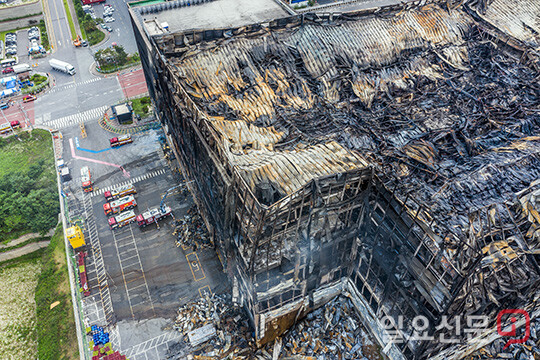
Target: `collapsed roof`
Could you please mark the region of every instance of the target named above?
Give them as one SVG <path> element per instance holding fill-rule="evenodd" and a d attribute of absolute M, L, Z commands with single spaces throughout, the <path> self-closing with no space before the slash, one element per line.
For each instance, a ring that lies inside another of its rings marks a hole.
<path fill-rule="evenodd" d="M 406 240 L 418 236 L 411 244 L 400 244 L 373 227 L 383 228 L 387 209 L 395 205 L 390 199 L 385 210 L 374 199 L 387 195 L 367 195 L 355 215 L 364 220 L 364 237 L 358 232 L 360 257 L 379 263 L 381 278 L 391 274 L 392 281 L 378 281 L 372 291 L 389 310 L 395 307 L 385 302 L 398 299 L 387 294 L 390 283 L 398 288 L 397 295 L 414 297 L 411 307 L 431 306 L 436 314 L 484 312 L 523 300 L 539 285 L 540 269 L 536 261 L 539 235 L 540 161 L 540 94 L 538 59 L 540 2 L 496 0 L 488 4 L 482 1 L 455 7 L 432 4 L 418 8 L 321 16 L 311 14 L 229 29 L 212 29 L 155 36 L 167 69 L 158 97 L 169 89 L 182 114 L 168 123 L 190 122 L 196 136 L 179 126 L 175 134 L 184 147 L 199 141 L 208 152 L 212 162 L 224 163 L 224 174 L 236 173 L 263 207 L 276 209 L 273 219 L 297 219 L 296 233 L 304 230 L 299 226 L 327 228 L 327 222 L 312 223 L 310 209 L 316 208 L 321 217 L 359 201 L 360 182 L 355 188 L 338 182 L 340 176 L 371 168 L 409 216 L 400 237 Z M 279 287 L 296 290 L 298 267 L 294 255 L 313 250 L 310 243 L 291 236 L 275 247 L 268 245 L 274 241 L 274 231 L 263 214 L 244 221 L 244 214 L 257 205 L 242 194 L 233 213 L 247 230 L 234 238 L 242 258 L 256 268 L 278 268 L 283 274 L 265 274 L 271 284 L 265 293 L 251 274 L 253 292 L 246 296 L 255 302 L 272 298 Z M 223 196 L 211 184 L 217 170 L 192 157 L 189 163 L 208 199 Z M 335 176 L 322 187 L 313 186 L 313 193 L 329 193 L 322 206 L 299 190 L 329 175 Z M 268 248 L 238 238 L 251 229 L 267 243 Z M 349 224 L 349 214 L 333 214 L 335 223 Z M 338 249 L 343 252 L 355 247 L 348 243 Z M 287 261 L 282 254 L 282 247 L 291 251 Z M 344 235 L 336 232 L 321 243 Z M 398 224 L 384 230 L 399 233 Z M 428 300 L 425 306 L 414 302 L 422 297 Z M 287 213 L 285 202 L 297 206 Z M 293 273 L 287 283 L 279 276 Z M 304 198 L 313 201 L 304 208 Z"/>
<path fill-rule="evenodd" d="M 372 163 L 378 166 L 386 183 L 398 186 L 398 194 L 416 196 L 440 222 L 450 228 L 466 226 L 468 212 L 495 203 L 503 202 L 538 178 L 538 140 L 539 100 L 538 74 L 499 50 L 494 43 L 481 39 L 471 18 L 462 9 L 446 10 L 433 4 L 422 8 L 385 16 L 347 17 L 328 23 L 306 22 L 301 26 L 275 31 L 267 31 L 199 44 L 189 49 L 180 57 L 170 59 L 182 84 L 194 101 L 207 115 L 212 127 L 221 134 L 223 151 L 231 165 L 239 171 L 253 190 L 258 182 L 269 182 L 276 191 L 272 202 L 296 190 L 312 178 Z M 531 7 L 540 14 L 539 6 L 522 0 Z M 500 13 L 488 14 L 483 17 L 498 19 Z M 526 30 L 518 34 L 529 41 Z"/>

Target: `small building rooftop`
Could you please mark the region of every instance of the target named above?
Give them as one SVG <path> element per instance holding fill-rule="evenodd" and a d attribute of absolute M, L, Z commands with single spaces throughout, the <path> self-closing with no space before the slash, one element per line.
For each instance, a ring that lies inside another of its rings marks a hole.
<path fill-rule="evenodd" d="M 168 32 L 184 32 L 193 30 L 214 29 L 235 27 L 272 20 L 291 15 L 273 0 L 218 0 L 203 2 L 203 0 L 178 0 L 165 2 L 147 2 L 131 3 L 132 8 L 141 16 L 142 22 L 150 36 L 162 34 Z M 162 23 L 168 23 L 168 29 L 163 28 Z"/>

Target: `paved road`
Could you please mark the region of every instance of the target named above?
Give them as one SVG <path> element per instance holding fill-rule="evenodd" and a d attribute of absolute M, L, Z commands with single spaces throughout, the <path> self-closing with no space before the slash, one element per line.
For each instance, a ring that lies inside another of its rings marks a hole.
<path fill-rule="evenodd" d="M 108 41 L 101 45 L 95 50 L 110 46 L 114 42 L 120 45 L 122 45 L 127 53 L 133 53 L 138 52 L 130 19 L 126 2 L 122 0 L 108 0 L 106 4 L 113 6 L 115 10 L 113 14 L 114 22 L 107 23 L 113 30 Z M 104 4 L 98 4 L 93 6 L 96 16 L 103 18 Z"/>
<path fill-rule="evenodd" d="M 36 61 L 37 65 L 35 70 L 50 73 L 54 78 L 54 88 L 46 94 L 39 96 L 31 110 L 35 112 L 36 124 L 40 124 L 57 127 L 67 126 L 81 121 L 97 119 L 96 112 L 106 106 L 117 103 L 124 99 L 126 92 L 130 96 L 144 88 L 145 84 L 141 85 L 138 77 L 132 81 L 125 81 L 126 86 L 131 86 L 128 90 L 123 90 L 121 85 L 114 75 L 106 78 L 98 77 L 90 73 L 89 69 L 93 63 L 93 54 L 100 48 L 108 46 L 113 42 L 123 45 L 129 54 L 137 51 L 126 3 L 120 0 L 108 0 L 115 8 L 114 16 L 116 21 L 110 24 L 115 30 L 108 42 L 96 47 L 76 48 L 72 45 L 70 32 L 62 0 L 43 0 L 45 17 L 48 25 L 50 42 L 53 47 L 53 55 Z M 74 76 L 52 70 L 47 62 L 52 58 L 68 62 L 74 66 L 77 72 Z M 94 8 L 97 16 L 102 16 L 104 4 L 96 4 Z M 19 37 L 27 36 L 22 32 Z"/>
<path fill-rule="evenodd" d="M 190 249 L 184 250 L 176 246 L 172 219 L 168 218 L 159 223 L 159 228 L 153 225 L 141 230 L 134 223 L 114 232 L 109 229 L 102 207 L 104 202 L 103 191 L 109 187 L 130 183 L 134 184 L 137 190 L 137 206 L 134 211 L 140 213 L 159 204 L 161 197 L 168 189 L 177 184 L 178 174 L 170 170 L 157 140 L 162 131 L 153 130 L 133 136 L 134 143 L 117 149 L 109 149 L 108 138 L 114 135 L 105 131 L 95 122 L 89 122 L 86 126 L 88 137 L 77 139 L 83 149 L 106 150 L 99 153 L 78 150 L 71 151 L 70 141 L 79 136 L 79 128 L 69 127 L 62 130 L 64 141 L 64 159 L 72 174 L 78 174 L 82 166 L 89 166 L 94 182 L 94 192 L 83 195 L 80 189 L 80 178 L 76 175 L 67 183 L 65 191 L 69 194 L 70 212 L 76 209 L 87 217 L 85 236 L 94 249 L 87 264 L 89 284 L 92 292 L 90 297 L 85 299 L 85 317 L 92 323 L 105 323 L 107 314 L 113 314 L 119 326 L 111 330 L 114 335 L 113 345 L 134 360 L 164 359 L 169 343 L 178 338 L 178 333 L 162 330 L 171 327 L 178 306 L 198 298 L 203 291 L 222 292 L 227 288 L 227 281 L 219 259 L 212 250 L 200 249 L 196 254 Z M 168 197 L 166 202 L 177 217 L 183 217 L 193 202 L 189 196 L 179 193 Z M 129 177 L 117 168 L 111 164 L 122 165 L 129 173 Z M 110 300 L 99 301 L 101 295 Z"/>

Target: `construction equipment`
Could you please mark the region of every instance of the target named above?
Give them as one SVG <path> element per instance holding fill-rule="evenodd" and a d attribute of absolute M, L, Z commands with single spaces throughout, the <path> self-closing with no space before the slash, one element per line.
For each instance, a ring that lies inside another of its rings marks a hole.
<path fill-rule="evenodd" d="M 135 221 L 136 219 L 136 215 L 134 211 L 133 210 L 129 210 L 118 215 L 110 218 L 108 219 L 108 223 L 111 230 L 117 229 L 127 225 Z"/>
<path fill-rule="evenodd" d="M 82 138 L 86 138 L 87 136 L 87 135 L 84 123 L 80 123 L 81 136 Z"/>
<path fill-rule="evenodd" d="M 76 39 L 73 40 L 73 45 L 76 47 L 80 47 L 81 45 L 81 39 L 80 35 L 77 35 Z"/>
<path fill-rule="evenodd" d="M 126 144 L 134 142 L 133 141 L 130 134 L 128 134 L 117 137 L 114 137 L 110 139 L 109 139 L 111 148 L 112 147 L 119 147 Z"/>
<path fill-rule="evenodd" d="M 81 229 L 78 225 L 76 225 L 66 229 L 66 237 L 74 250 L 78 249 L 84 246 L 85 245 L 85 241 L 83 233 Z"/>
<path fill-rule="evenodd" d="M 91 179 L 91 175 L 88 167 L 86 166 L 85 166 L 81 168 L 81 174 L 82 188 L 84 192 L 92 192 L 93 190 L 93 184 Z"/>
<path fill-rule="evenodd" d="M 117 199 L 131 194 L 135 194 L 137 193 L 135 188 L 133 184 L 128 184 L 116 188 L 109 191 L 105 191 L 104 194 L 106 200 L 109 201 Z"/>
<path fill-rule="evenodd" d="M 120 199 L 110 202 L 104 204 L 103 207 L 104 212 L 107 216 L 119 213 L 123 211 L 133 209 L 137 204 L 135 199 L 132 195 L 128 195 L 130 196 L 120 198 Z"/>
<path fill-rule="evenodd" d="M 161 200 L 159 207 L 159 208 L 163 213 L 164 211 L 164 202 L 166 198 L 167 198 L 171 191 L 172 191 L 179 187 L 184 186 L 185 186 L 185 183 L 183 183 L 168 189 L 165 193 Z"/>
<path fill-rule="evenodd" d="M 149 210 L 137 216 L 136 220 L 139 227 L 146 227 L 146 226 L 157 222 L 163 219 L 168 215 L 173 216 L 172 211 L 170 207 L 165 205 L 163 208 L 157 207 Z"/>

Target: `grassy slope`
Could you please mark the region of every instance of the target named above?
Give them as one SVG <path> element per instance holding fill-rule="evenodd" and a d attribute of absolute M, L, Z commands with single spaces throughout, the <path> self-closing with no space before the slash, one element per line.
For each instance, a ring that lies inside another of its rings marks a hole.
<path fill-rule="evenodd" d="M 14 136 L 7 138 L 0 138 L 0 178 L 8 173 L 15 171 L 27 171 L 30 165 L 41 160 L 45 161 L 43 175 L 35 181 L 46 182 L 54 181 L 56 183 L 54 156 L 53 150 L 51 146 L 50 133 L 45 130 L 37 129 L 32 132 L 32 136 L 21 142 L 17 141 Z M 0 241 L 5 244 L 10 241 L 30 232 L 28 229 L 18 229 L 0 237 Z"/>
<path fill-rule="evenodd" d="M 26 172 L 30 165 L 40 160 L 44 160 L 46 166 L 54 176 L 54 156 L 49 133 L 45 130 L 37 129 L 32 132 L 32 137 L 27 140 L 21 142 L 17 141 L 14 137 L 8 138 L 9 143 L 1 147 L 0 154 L 0 177 L 8 173 L 16 171 L 21 171 Z"/>
<path fill-rule="evenodd" d="M 43 268 L 36 289 L 35 297 L 37 308 L 38 358 L 43 359 L 77 359 L 79 355 L 73 311 L 71 300 L 69 281 L 62 227 L 58 226 L 49 246 L 43 256 Z M 60 301 L 58 305 L 51 310 L 50 305 L 56 301 Z"/>
<path fill-rule="evenodd" d="M 37 283 L 41 266 L 40 256 L 43 252 L 39 251 L 23 257 L 2 263 L 0 267 L 0 351 L 3 359 L 37 359 L 36 325 L 35 320 L 36 308 L 34 298 L 34 290 Z"/>

